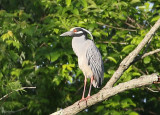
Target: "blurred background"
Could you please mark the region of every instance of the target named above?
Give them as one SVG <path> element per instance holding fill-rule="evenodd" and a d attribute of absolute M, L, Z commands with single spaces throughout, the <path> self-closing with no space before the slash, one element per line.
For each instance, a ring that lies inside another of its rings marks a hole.
<path fill-rule="evenodd" d="M 72 37 L 60 37 L 59 35 L 73 27 L 82 27 L 92 32 L 94 40 L 102 55 L 105 68 L 103 87 L 113 74 L 118 67 L 120 63 L 140 42 L 153 25 L 160 17 L 160 0 L 88 0 L 0 0 L 0 114 L 3 115 L 13 114 L 18 115 L 47 115 L 68 106 L 81 99 L 83 89 L 84 79 L 83 73 L 78 67 L 77 58 L 72 50 L 71 43 Z M 153 85 L 134 89 L 116 95 L 107 100 L 88 108 L 77 114 L 80 115 L 160 115 L 160 93 L 156 91 L 160 91 L 160 85 Z M 121 77 L 116 84 L 128 81 L 132 79 L 140 77 L 142 75 L 160 72 L 160 52 L 138 61 L 129 67 Z M 160 31 L 157 31 L 148 47 L 140 52 L 140 55 L 146 52 L 152 51 L 160 48 Z M 101 88 L 98 89 L 92 88 L 92 94 L 97 93 Z M 86 96 L 89 88 L 89 79 L 88 81 Z M 155 91 L 148 90 L 149 88 Z"/>

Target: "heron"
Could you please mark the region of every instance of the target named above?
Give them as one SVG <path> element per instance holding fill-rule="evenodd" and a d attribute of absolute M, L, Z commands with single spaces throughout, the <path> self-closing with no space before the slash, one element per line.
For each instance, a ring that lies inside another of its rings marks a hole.
<path fill-rule="evenodd" d="M 104 67 L 101 54 L 100 52 L 94 43 L 92 34 L 91 33 L 91 32 L 83 28 L 79 27 L 73 27 L 75 28 L 71 28 L 70 31 L 64 33 L 59 36 L 69 36 L 73 37 L 72 40 L 72 48 L 74 52 L 78 58 L 78 65 L 80 69 L 81 69 L 83 73 L 85 78 L 84 81 L 84 87 L 82 97 L 80 101 L 79 102 L 86 100 L 91 97 L 91 92 L 92 84 L 95 88 L 99 88 L 102 84 L 104 75 Z M 90 85 L 88 95 L 85 99 L 85 93 L 87 81 L 87 78 L 90 78 Z M 92 39 L 88 39 L 87 35 L 89 34 L 91 38 Z"/>

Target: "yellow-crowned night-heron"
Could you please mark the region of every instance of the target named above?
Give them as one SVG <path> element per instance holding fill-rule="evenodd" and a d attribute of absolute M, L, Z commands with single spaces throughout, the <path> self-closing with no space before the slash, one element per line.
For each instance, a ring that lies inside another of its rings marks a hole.
<path fill-rule="evenodd" d="M 78 63 L 79 67 L 82 71 L 85 77 L 84 84 L 84 88 L 82 98 L 80 101 L 87 100 L 90 96 L 91 88 L 93 83 L 93 85 L 96 89 L 97 88 L 102 84 L 104 74 L 103 63 L 101 55 L 98 49 L 92 40 L 88 39 L 87 38 L 87 32 L 91 37 L 93 40 L 93 37 L 91 33 L 87 30 L 83 28 L 79 27 L 74 27 L 69 31 L 62 34 L 59 36 L 71 36 L 73 37 L 72 42 L 72 46 L 73 50 L 77 56 L 78 58 Z M 89 91 L 88 95 L 85 99 L 84 97 L 87 80 L 87 78 L 89 78 L 91 79 Z"/>

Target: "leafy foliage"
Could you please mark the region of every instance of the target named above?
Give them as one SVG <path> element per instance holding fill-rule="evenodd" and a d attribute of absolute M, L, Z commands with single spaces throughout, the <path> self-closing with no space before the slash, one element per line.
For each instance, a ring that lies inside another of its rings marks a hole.
<path fill-rule="evenodd" d="M 0 97 L 13 92 L 12 94 L 0 101 L 0 114 L 9 114 L 14 113 L 22 115 L 25 114 L 36 114 L 41 115 L 48 114 L 60 109 L 68 106 L 81 98 L 84 77 L 77 65 L 77 59 L 71 48 L 71 38 L 63 38 L 59 37 L 60 34 L 68 30 L 72 27 L 77 26 L 83 27 L 92 32 L 95 38 L 95 41 L 102 54 L 105 68 L 105 73 L 103 85 L 107 82 L 119 65 L 123 58 L 131 52 L 141 41 L 154 23 L 160 18 L 159 1 L 153 0 L 148 1 L 142 0 L 82 0 L 80 1 L 74 0 L 7 0 L 1 0 L 0 3 Z M 114 114 L 130 115 L 147 114 L 160 114 L 159 110 L 160 106 L 159 93 L 148 92 L 144 87 L 140 89 L 135 89 L 121 93 L 107 100 L 79 113 L 79 114 L 103 114 L 107 115 Z M 160 54 L 154 54 L 143 59 L 134 64 L 126 71 L 118 82 L 118 83 L 128 81 L 142 75 L 160 71 L 160 67 L 158 63 L 160 62 Z M 151 43 L 146 52 L 160 48 L 159 38 L 160 32 L 158 31 L 153 38 Z M 17 90 L 23 87 L 32 87 L 33 85 L 36 89 Z M 93 89 L 92 94 L 96 93 L 100 89 Z M 152 85 L 151 88 L 157 88 L 157 85 Z M 142 50 L 140 55 L 146 51 Z"/>

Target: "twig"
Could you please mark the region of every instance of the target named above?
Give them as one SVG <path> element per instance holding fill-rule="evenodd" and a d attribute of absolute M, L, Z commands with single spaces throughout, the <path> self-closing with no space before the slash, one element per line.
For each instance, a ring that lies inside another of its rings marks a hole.
<path fill-rule="evenodd" d="M 6 114 L 15 114 L 16 113 L 24 110 L 28 108 L 26 107 L 20 109 L 19 110 L 13 111 L 5 111 L 5 109 L 3 113 Z"/>
<path fill-rule="evenodd" d="M 138 58 L 135 58 L 133 62 L 130 64 L 132 64 L 138 61 L 139 60 L 140 60 L 150 55 L 152 55 L 156 53 L 160 52 L 160 49 L 155 49 L 157 50 L 151 51 L 149 52 L 137 57 Z"/>
<path fill-rule="evenodd" d="M 111 43 L 112 44 L 116 44 L 127 45 L 129 43 L 123 42 L 113 42 L 107 41 L 103 41 L 101 42 L 97 42 L 100 43 L 107 44 Z"/>
<path fill-rule="evenodd" d="M 145 88 L 152 92 L 160 92 L 155 90 L 154 90 L 148 87 Z"/>
<path fill-rule="evenodd" d="M 0 97 L 0 101 L 6 98 L 14 92 L 15 92 L 25 89 L 35 89 L 37 87 L 22 87 L 22 88 L 12 91 L 9 93 L 5 95 L 1 98 Z"/>
<path fill-rule="evenodd" d="M 97 23 L 97 24 L 105 26 L 112 28 L 113 28 L 117 29 L 122 30 L 134 31 L 138 31 L 137 30 L 129 29 L 117 27 L 112 26 L 98 22 Z"/>
<path fill-rule="evenodd" d="M 160 60 L 160 56 L 157 52 L 156 54 L 156 58 L 159 62 Z M 153 50 L 155 50 L 152 45 L 151 48 Z"/>
<path fill-rule="evenodd" d="M 151 51 L 149 52 L 144 54 L 141 58 L 142 59 L 147 56 L 152 55 L 156 53 L 160 52 L 160 49 L 155 49 L 157 50 Z"/>
<path fill-rule="evenodd" d="M 130 27 L 135 28 L 136 28 L 136 27 L 126 22 L 124 23 Z"/>
<path fill-rule="evenodd" d="M 142 70 L 133 65 L 132 67 L 141 73 L 141 74 L 146 75 Z"/>
<path fill-rule="evenodd" d="M 144 27 L 142 26 L 135 21 L 135 20 L 128 16 L 127 18 L 129 18 L 127 19 L 133 23 L 135 23 L 136 26 L 141 29 Z"/>

